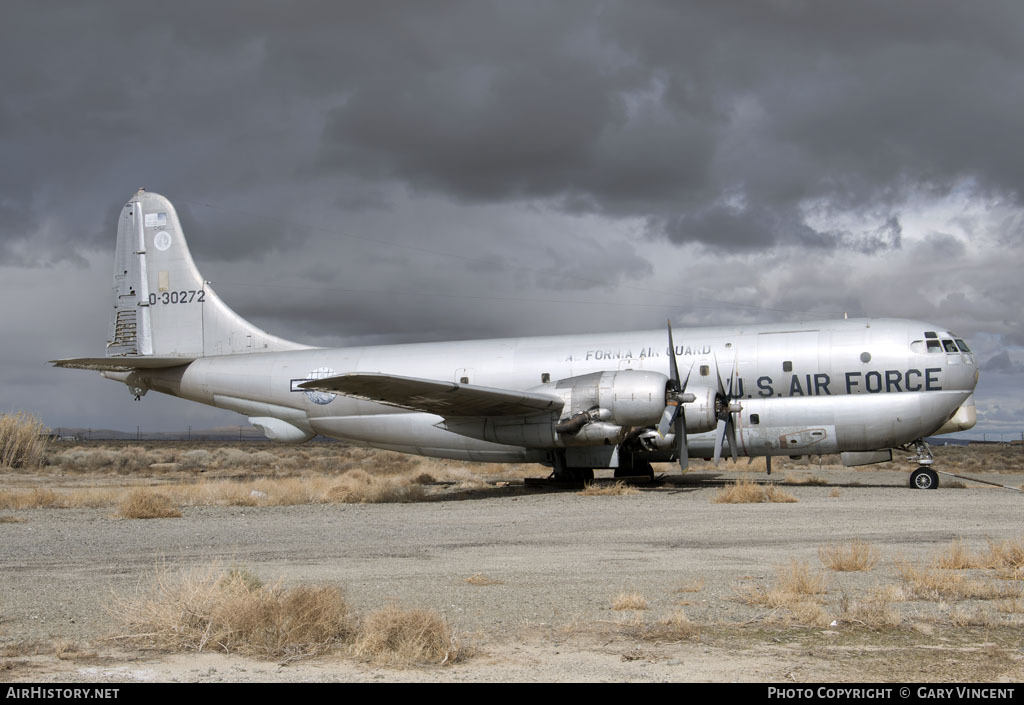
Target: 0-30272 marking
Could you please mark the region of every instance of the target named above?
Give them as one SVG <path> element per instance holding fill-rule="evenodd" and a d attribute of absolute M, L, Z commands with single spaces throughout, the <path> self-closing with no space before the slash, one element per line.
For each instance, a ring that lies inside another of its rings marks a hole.
<path fill-rule="evenodd" d="M 164 304 L 185 304 L 194 302 L 205 303 L 205 290 L 183 290 L 169 292 L 153 293 L 149 293 L 149 305 Z"/>

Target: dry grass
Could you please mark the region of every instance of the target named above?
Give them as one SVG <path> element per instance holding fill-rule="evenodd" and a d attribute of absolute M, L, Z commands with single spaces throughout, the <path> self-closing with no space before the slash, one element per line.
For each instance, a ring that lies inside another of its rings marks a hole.
<path fill-rule="evenodd" d="M 747 503 L 760 503 L 765 501 L 765 493 L 761 485 L 752 481 L 743 479 L 739 479 L 733 483 L 725 486 L 716 494 L 712 501 L 715 503 L 738 504 Z"/>
<path fill-rule="evenodd" d="M 465 582 L 477 586 L 488 586 L 504 584 L 503 581 L 491 578 L 483 574 L 477 573 L 465 579 Z"/>
<path fill-rule="evenodd" d="M 37 467 L 43 460 L 47 446 L 48 429 L 36 417 L 24 412 L 0 415 L 0 466 L 12 468 Z"/>
<path fill-rule="evenodd" d="M 985 567 L 1011 573 L 1015 579 L 1024 579 L 1024 537 L 1006 540 L 999 542 L 989 542 L 988 553 L 983 563 Z"/>
<path fill-rule="evenodd" d="M 646 597 L 642 594 L 638 592 L 630 592 L 622 591 L 613 600 L 612 609 L 616 611 L 640 611 L 648 609 L 648 603 Z"/>
<path fill-rule="evenodd" d="M 500 464 L 451 461 L 409 455 L 336 443 L 310 443 L 298 446 L 248 441 L 224 445 L 203 441 L 189 443 L 169 441 L 125 442 L 84 442 L 73 446 L 62 443 L 51 443 L 42 464 L 52 472 L 80 475 L 130 475 L 134 477 L 146 477 L 194 479 L 198 476 L 213 478 L 325 476 L 333 478 L 358 469 L 375 477 L 406 476 L 420 484 L 440 482 L 462 485 L 482 485 L 485 479 L 513 480 L 529 476 L 546 476 L 551 470 L 533 464 Z"/>
<path fill-rule="evenodd" d="M 362 470 L 353 470 L 336 477 L 326 476 L 275 478 L 252 480 L 215 480 L 161 485 L 159 492 L 169 503 L 180 506 L 281 506 L 302 504 L 369 503 L 409 502 L 423 500 L 429 495 L 417 476 L 411 474 L 374 476 Z M 120 507 L 129 502 L 137 502 L 141 492 L 153 492 L 144 488 L 87 488 L 52 490 L 43 488 L 0 490 L 0 509 L 100 507 Z"/>
<path fill-rule="evenodd" d="M 818 476 L 795 476 L 787 473 L 784 477 L 784 481 L 788 484 L 819 486 L 828 486 L 828 481 Z"/>
<path fill-rule="evenodd" d="M 955 538 L 944 552 L 935 555 L 932 561 L 932 565 L 937 568 L 952 570 L 972 569 L 982 567 L 982 561 L 978 557 L 972 556 L 961 540 Z"/>
<path fill-rule="evenodd" d="M 291 660 L 338 651 L 382 665 L 450 664 L 464 657 L 466 653 L 442 616 L 435 611 L 391 606 L 373 611 L 360 621 L 350 609 L 341 591 L 337 587 L 300 585 L 286 588 L 281 582 L 268 586 L 249 568 L 212 566 L 204 569 L 192 569 L 173 575 L 161 570 L 150 585 L 140 587 L 133 596 L 116 598 L 113 609 L 124 630 L 112 639 L 128 644 L 165 651 L 218 651 L 260 658 Z"/>
<path fill-rule="evenodd" d="M 772 484 L 765 487 L 757 483 L 745 479 L 741 479 L 724 487 L 711 499 L 715 503 L 737 504 L 748 503 L 791 503 L 798 502 L 797 498 Z"/>
<path fill-rule="evenodd" d="M 11 515 L 0 515 L 0 524 L 15 523 L 21 523 L 25 521 L 24 518 Z"/>
<path fill-rule="evenodd" d="M 935 567 L 922 568 L 897 560 L 896 568 L 911 596 L 918 599 L 935 600 L 980 600 L 1011 599 L 1022 596 L 1022 586 L 1012 584 L 1000 584 L 974 578 L 963 573 Z"/>
<path fill-rule="evenodd" d="M 806 563 L 791 561 L 788 565 L 778 568 L 775 583 L 767 588 L 756 585 L 739 585 L 734 590 L 735 597 L 744 604 L 766 607 L 774 611 L 766 618 L 767 622 L 787 625 L 794 624 L 825 626 L 830 620 L 822 605 L 823 596 L 827 589 L 827 576 L 821 572 L 812 571 Z"/>
<path fill-rule="evenodd" d="M 701 632 L 700 626 L 692 622 L 682 609 L 676 609 L 668 616 L 650 625 L 645 625 L 635 631 L 635 636 L 645 640 L 663 643 L 674 643 L 699 639 Z"/>
<path fill-rule="evenodd" d="M 1012 598 L 997 602 L 996 606 L 999 611 L 1006 614 L 1024 614 L 1024 599 L 1020 598 Z"/>
<path fill-rule="evenodd" d="M 842 495 L 841 494 L 840 489 L 836 488 L 829 493 L 829 497 L 832 498 L 837 498 Z"/>
<path fill-rule="evenodd" d="M 866 597 L 849 602 L 844 597 L 842 613 L 838 621 L 857 624 L 872 629 L 894 628 L 900 626 L 903 620 L 893 603 L 904 599 L 905 595 L 899 586 L 885 586 L 873 588 Z"/>
<path fill-rule="evenodd" d="M 829 544 L 820 547 L 818 552 L 819 558 L 824 565 L 831 570 L 840 572 L 863 571 L 870 571 L 875 565 L 879 557 L 879 551 L 864 541 L 854 541 L 846 545 Z"/>
<path fill-rule="evenodd" d="M 381 503 L 418 501 L 425 495 L 423 485 L 417 481 L 417 477 L 408 474 L 397 477 L 387 477 L 375 476 L 359 469 L 343 474 L 326 492 L 326 500 L 347 503 Z"/>
<path fill-rule="evenodd" d="M 393 606 L 371 612 L 363 621 L 351 650 L 355 657 L 384 665 L 403 665 L 426 664 L 446 665 L 458 661 L 462 656 L 462 650 L 444 618 L 434 610 L 410 609 Z"/>
<path fill-rule="evenodd" d="M 795 503 L 799 501 L 795 496 L 777 487 L 773 484 L 769 484 L 765 492 L 766 501 L 770 503 Z"/>
<path fill-rule="evenodd" d="M 949 618 L 952 625 L 959 627 L 993 627 L 998 623 L 998 619 L 986 612 L 979 610 L 966 608 L 961 606 L 957 606 L 949 611 Z"/>
<path fill-rule="evenodd" d="M 618 481 L 611 484 L 604 484 L 586 483 L 584 489 L 576 493 L 581 496 L 612 496 L 637 495 L 641 492 L 636 488 L 621 481 Z"/>
<path fill-rule="evenodd" d="M 952 541 L 946 550 L 932 557 L 932 567 L 948 570 L 990 569 L 998 571 L 1000 577 L 1013 580 L 1024 579 L 1024 538 L 999 541 L 989 541 L 986 552 L 972 553 L 959 538 Z"/>
<path fill-rule="evenodd" d="M 823 572 L 812 571 L 807 563 L 792 560 L 787 566 L 777 569 L 777 587 L 782 590 L 793 594 L 806 595 L 820 595 L 826 593 L 827 583 L 827 577 Z"/>
<path fill-rule="evenodd" d="M 218 651 L 268 658 L 297 658 L 322 653 L 351 638 L 354 632 L 353 620 L 341 592 L 333 587 L 300 586 L 286 589 L 280 584 L 265 588 L 260 581 L 253 582 L 243 571 L 226 572 L 215 568 L 191 570 L 176 578 L 161 573 L 150 591 L 131 600 L 118 600 L 116 606 L 126 631 L 115 639 L 168 651 Z"/>
<path fill-rule="evenodd" d="M 117 515 L 122 518 L 131 519 L 172 518 L 178 518 L 182 516 L 181 512 L 171 501 L 168 497 L 160 493 L 144 488 L 136 488 L 128 492 L 119 506 Z"/>

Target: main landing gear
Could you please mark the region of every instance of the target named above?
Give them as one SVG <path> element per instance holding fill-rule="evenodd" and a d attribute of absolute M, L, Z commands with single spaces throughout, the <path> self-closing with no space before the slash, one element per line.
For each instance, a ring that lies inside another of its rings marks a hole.
<path fill-rule="evenodd" d="M 527 478 L 527 484 L 557 486 L 561 485 L 570 486 L 580 486 L 595 479 L 594 469 L 590 467 L 581 467 L 568 465 L 564 451 L 555 451 L 549 455 L 553 471 L 547 479 L 533 478 Z M 632 479 L 642 482 L 654 480 L 654 469 L 651 463 L 634 453 L 623 451 L 618 455 L 618 464 L 614 469 L 614 478 L 619 479 Z M 599 467 L 609 467 L 605 465 Z"/>
<path fill-rule="evenodd" d="M 910 474 L 909 486 L 913 489 L 937 489 L 939 485 L 938 474 L 930 467 L 934 462 L 934 458 L 928 446 L 924 441 L 919 439 L 913 443 L 916 455 L 909 458 L 909 460 L 918 462 L 920 466 Z"/>

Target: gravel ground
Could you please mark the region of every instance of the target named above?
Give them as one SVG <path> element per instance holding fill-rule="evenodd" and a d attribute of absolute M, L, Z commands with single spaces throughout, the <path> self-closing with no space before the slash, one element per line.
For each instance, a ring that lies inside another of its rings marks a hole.
<path fill-rule="evenodd" d="M 836 675 L 834 656 L 819 660 L 754 635 L 750 644 L 712 638 L 693 644 L 651 647 L 617 636 L 600 638 L 601 626 L 622 624 L 624 615 L 610 608 L 615 595 L 624 590 L 643 593 L 651 608 L 638 617 L 652 622 L 682 606 L 692 621 L 706 625 L 747 625 L 765 611 L 736 601 L 733 588 L 743 582 L 770 583 L 776 568 L 796 559 L 819 569 L 818 550 L 822 544 L 864 540 L 881 550 L 883 561 L 870 573 L 829 573 L 829 599 L 862 594 L 875 585 L 897 582 L 893 558 L 923 563 L 957 537 L 977 551 L 989 541 L 1024 537 L 1023 494 L 994 488 L 908 490 L 905 472 L 827 472 L 828 486 L 785 485 L 798 503 L 726 505 L 711 502 L 718 489 L 692 478 L 642 490 L 638 495 L 589 497 L 517 487 L 486 490 L 427 503 L 266 507 L 184 507 L 182 519 L 118 520 L 110 509 L 43 509 L 0 512 L 23 521 L 0 525 L 0 643 L 9 653 L 4 667 L 12 680 L 333 680 L 534 680 L 766 680 L 785 676 L 832 680 Z M 388 603 L 439 609 L 479 654 L 461 667 L 388 671 L 337 660 L 282 667 L 219 655 L 157 655 L 115 651 L 103 638 L 117 631 L 116 603 L 161 570 L 216 563 L 247 566 L 268 582 L 336 584 L 361 613 Z M 982 672 L 982 680 L 1021 679 L 1021 660 L 1008 649 L 1003 670 Z M 89 645 L 84 659 L 56 659 L 49 644 L 63 640 Z M 893 664 L 878 663 L 872 669 L 851 672 L 851 677 L 885 678 Z M 908 608 L 922 620 L 932 619 L 943 607 L 919 603 Z M 1021 476 L 985 474 L 986 479 L 1021 486 Z M 480 572 L 497 582 L 484 587 L 467 583 L 465 579 Z M 928 677 L 955 675 L 949 670 Z"/>

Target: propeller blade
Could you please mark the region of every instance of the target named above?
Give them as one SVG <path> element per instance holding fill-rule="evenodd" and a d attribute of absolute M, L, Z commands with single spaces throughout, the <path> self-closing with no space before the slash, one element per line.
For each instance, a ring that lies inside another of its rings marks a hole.
<path fill-rule="evenodd" d="M 667 323 L 669 346 L 670 376 L 670 379 L 676 383 L 676 387 L 678 390 L 680 378 L 674 350 L 674 345 L 670 319 Z"/>
<path fill-rule="evenodd" d="M 735 428 L 732 417 L 730 412 L 726 428 L 733 462 L 738 461 L 737 442 Z"/>
<path fill-rule="evenodd" d="M 713 359 L 715 363 L 715 368 L 718 385 L 718 394 L 723 397 L 726 397 L 726 393 L 724 385 L 721 376 L 720 371 L 720 367 L 717 359 L 717 355 L 713 353 Z"/>
<path fill-rule="evenodd" d="M 678 453 L 678 459 L 681 470 L 685 471 L 688 467 L 689 458 L 685 425 L 685 418 L 681 409 L 676 418 L 675 429 Z"/>
<path fill-rule="evenodd" d="M 657 427 L 657 430 L 663 439 L 672 427 L 673 423 L 677 417 L 679 410 L 678 402 L 674 401 L 669 401 L 666 406 Z"/>
<path fill-rule="evenodd" d="M 714 464 L 718 465 L 720 461 L 723 445 L 723 441 L 728 423 L 725 418 L 719 418 L 717 423 L 714 453 Z"/>

